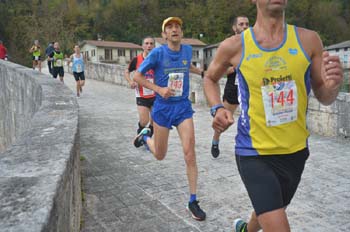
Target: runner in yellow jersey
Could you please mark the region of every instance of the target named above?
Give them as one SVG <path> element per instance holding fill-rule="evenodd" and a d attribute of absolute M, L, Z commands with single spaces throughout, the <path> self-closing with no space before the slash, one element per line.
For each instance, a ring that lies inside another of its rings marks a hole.
<path fill-rule="evenodd" d="M 252 203 L 254 210 L 248 223 L 238 218 L 234 223 L 235 231 L 245 231 L 254 232 L 261 229 L 265 232 L 273 231 L 288 232 L 290 228 L 285 209 L 289 204 L 299 184 L 305 163 L 309 155 L 307 139 L 309 135 L 306 124 L 306 116 L 309 93 L 312 89 L 316 97 L 322 104 L 329 105 L 336 99 L 343 79 L 343 72 L 338 56 L 329 56 L 328 52 L 323 52 L 323 46 L 318 34 L 310 30 L 286 24 L 284 16 L 288 0 L 253 0 L 257 9 L 257 19 L 255 25 L 245 31 L 240 35 L 229 38 L 221 43 L 204 79 L 204 89 L 211 108 L 211 112 L 214 117 L 213 128 L 219 132 L 226 130 L 233 122 L 232 114 L 222 106 L 219 95 L 218 82 L 220 78 L 230 65 L 237 67 L 238 78 L 239 98 L 241 113 L 238 123 L 235 150 L 237 167 Z"/>
<path fill-rule="evenodd" d="M 53 63 L 53 78 L 55 78 L 56 80 L 57 76 L 59 76 L 62 83 L 64 82 L 64 67 L 63 69 L 64 64 L 64 60 L 65 60 L 63 52 L 61 52 L 59 43 L 55 41 L 54 46 L 54 51 L 49 55 L 48 59 L 52 61 Z"/>
<path fill-rule="evenodd" d="M 36 40 L 35 39 L 34 44 L 30 49 L 29 52 L 32 53 L 32 66 L 34 70 L 37 66 L 39 70 L 41 73 L 41 49 L 40 44 L 38 40 Z"/>

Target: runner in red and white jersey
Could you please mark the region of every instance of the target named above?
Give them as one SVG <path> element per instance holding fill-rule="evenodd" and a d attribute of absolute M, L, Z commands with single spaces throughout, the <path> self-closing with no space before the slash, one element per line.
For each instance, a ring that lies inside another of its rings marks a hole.
<path fill-rule="evenodd" d="M 149 53 L 155 46 L 155 41 L 153 37 L 146 36 L 142 41 L 143 53 L 140 54 L 133 58 L 128 67 L 125 71 L 125 78 L 128 82 L 131 88 L 135 89 L 136 101 L 138 111 L 139 115 L 139 120 L 138 125 L 137 134 L 144 128 L 148 126 L 151 130 L 151 134 L 153 134 L 153 124 L 152 119 L 150 114 L 153 104 L 155 97 L 155 92 L 142 86 L 137 84 L 130 76 L 130 74 L 138 69 L 138 68 Z M 145 78 L 149 81 L 153 83 L 154 79 L 154 72 L 155 71 L 151 70 L 146 73 Z"/>

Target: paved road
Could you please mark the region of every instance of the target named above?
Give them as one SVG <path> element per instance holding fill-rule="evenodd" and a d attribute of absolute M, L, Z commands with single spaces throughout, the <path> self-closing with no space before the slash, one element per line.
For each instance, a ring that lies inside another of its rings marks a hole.
<path fill-rule="evenodd" d="M 234 218 L 239 217 L 247 218 L 251 209 L 250 203 L 243 185 L 238 174 L 233 155 L 233 143 L 236 130 L 234 126 L 221 137 L 221 156 L 217 159 L 212 159 L 210 153 L 210 145 L 212 133 L 210 116 L 207 108 L 195 106 L 196 151 L 199 169 L 199 188 L 198 195 L 201 207 L 207 211 L 207 219 L 204 223 L 192 220 L 185 208 L 189 196 L 182 152 L 176 130 L 172 131 L 170 137 L 169 151 L 164 161 L 157 161 L 143 148 L 136 149 L 132 144 L 137 124 L 137 115 L 133 90 L 118 86 L 88 79 L 82 95 L 78 100 L 80 106 L 79 117 L 81 144 L 81 155 L 86 158 L 82 162 L 83 189 L 85 194 L 82 231 L 92 232 L 113 231 L 143 231 L 148 232 L 157 231 L 162 232 L 173 231 L 196 232 L 200 231 L 207 232 L 231 231 Z M 310 140 L 311 155 L 309 159 L 299 188 L 293 201 L 287 211 L 290 221 L 292 231 L 326 231 L 350 231 L 350 141 L 311 135 Z M 66 84 L 74 90 L 74 78 L 67 74 L 65 78 Z"/>

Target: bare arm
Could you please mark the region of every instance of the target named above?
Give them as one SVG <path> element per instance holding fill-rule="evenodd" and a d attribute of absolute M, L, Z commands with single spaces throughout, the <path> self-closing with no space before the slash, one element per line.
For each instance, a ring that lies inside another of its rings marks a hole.
<path fill-rule="evenodd" d="M 240 36 L 234 36 L 227 39 L 221 43 L 213 60 L 210 65 L 208 70 L 205 75 L 204 80 L 204 91 L 210 106 L 222 104 L 220 96 L 220 90 L 219 81 L 222 76 L 227 73 L 229 67 L 232 65 L 235 67 L 238 65 L 241 54 L 241 43 Z M 220 133 L 224 131 L 233 124 L 233 117 L 231 112 L 223 108 L 219 108 L 213 120 L 212 126 L 214 130 Z"/>
<path fill-rule="evenodd" d="M 69 58 L 68 60 L 67 58 L 67 66 L 71 65 L 70 64 L 73 60 L 73 53 Z"/>
<path fill-rule="evenodd" d="M 219 81 L 223 75 L 227 73 L 231 65 L 237 66 L 240 58 L 241 47 L 240 49 L 241 43 L 240 36 L 235 36 L 227 39 L 221 43 L 214 58 L 205 74 L 204 81 L 204 91 L 206 95 L 209 105 L 212 106 L 221 103 Z"/>
<path fill-rule="evenodd" d="M 319 102 L 325 105 L 329 105 L 334 102 L 339 92 L 340 87 L 343 81 L 343 70 L 338 56 L 330 56 L 328 52 L 324 52 L 322 42 L 317 33 L 316 32 L 300 28 L 299 31 L 300 38 L 303 46 L 309 55 L 312 61 L 311 68 L 311 85 L 314 93 Z"/>
<path fill-rule="evenodd" d="M 196 74 L 201 75 L 203 70 L 202 70 L 198 68 L 192 64 L 191 64 L 190 68 L 190 72 Z"/>
<path fill-rule="evenodd" d="M 147 81 L 143 74 L 138 71 L 135 71 L 134 78 L 133 76 L 134 81 L 140 85 L 144 86 L 144 87 L 152 90 L 160 95 L 164 98 L 166 99 L 170 97 L 175 95 L 175 91 L 167 87 L 161 87 L 151 82 Z"/>
<path fill-rule="evenodd" d="M 130 78 L 130 73 L 136 69 L 136 64 L 137 60 L 135 58 L 133 59 L 132 60 L 129 65 L 125 70 L 124 74 L 124 78 L 128 81 L 130 88 L 134 89 L 135 87 L 136 89 L 137 83 L 133 82 L 135 81 Z M 129 70 L 130 68 L 130 72 Z"/>
<path fill-rule="evenodd" d="M 128 81 L 130 88 L 134 89 L 137 85 L 130 77 L 130 73 L 128 69 L 129 68 L 126 68 L 124 74 L 125 79 Z"/>

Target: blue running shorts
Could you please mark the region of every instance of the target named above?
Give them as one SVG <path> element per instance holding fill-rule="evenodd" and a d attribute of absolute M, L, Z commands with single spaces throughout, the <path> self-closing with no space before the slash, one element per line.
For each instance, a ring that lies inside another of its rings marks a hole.
<path fill-rule="evenodd" d="M 185 120 L 189 118 L 192 118 L 194 112 L 192 108 L 191 101 L 187 99 L 184 100 L 171 102 L 157 101 L 155 101 L 152 110 L 152 117 L 154 121 L 155 122 L 159 125 L 163 127 L 165 127 L 169 129 L 172 129 L 172 125 L 176 127 L 180 124 Z"/>

